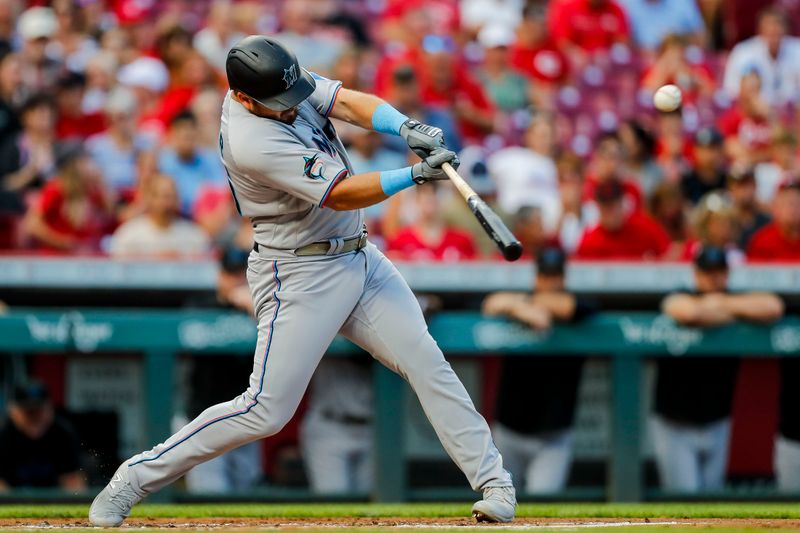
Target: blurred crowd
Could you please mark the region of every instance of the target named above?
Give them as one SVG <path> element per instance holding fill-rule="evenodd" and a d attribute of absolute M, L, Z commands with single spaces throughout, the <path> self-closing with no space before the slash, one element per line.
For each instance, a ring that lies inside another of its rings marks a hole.
<path fill-rule="evenodd" d="M 688 260 L 706 244 L 726 249 L 732 265 L 750 259 L 792 261 L 800 258 L 800 175 L 797 134 L 800 85 L 800 38 L 793 37 L 800 13 L 794 2 L 696 0 L 383 0 L 286 0 L 281 2 L 154 0 L 55 0 L 50 3 L 1 0 L 0 17 L 0 249 L 28 253 L 103 254 L 160 258 L 204 254 L 249 246 L 248 224 L 237 217 L 218 152 L 220 104 L 226 90 L 224 63 L 228 48 L 245 34 L 271 34 L 291 47 L 308 70 L 343 81 L 346 87 L 377 93 L 408 115 L 443 128 L 448 144 L 461 153 L 462 173 L 512 227 L 530 254 L 555 243 L 577 259 Z M 447 261 L 498 257 L 496 250 L 451 188 L 428 186 L 407 192 L 367 211 L 372 239 L 398 259 Z M 403 167 L 413 156 L 400 141 L 338 123 L 356 172 Z M 652 93 L 667 82 L 681 87 L 684 106 L 674 113 L 654 111 Z"/>

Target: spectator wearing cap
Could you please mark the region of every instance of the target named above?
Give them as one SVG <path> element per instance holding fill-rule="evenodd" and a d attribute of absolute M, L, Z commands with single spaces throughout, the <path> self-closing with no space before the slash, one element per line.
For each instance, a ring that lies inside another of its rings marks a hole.
<path fill-rule="evenodd" d="M 697 4 L 694 0 L 619 0 L 627 16 L 634 44 L 640 49 L 651 52 L 657 50 L 668 36 L 673 35 L 679 36 L 694 44 L 702 46 L 705 40 L 705 24 Z"/>
<path fill-rule="evenodd" d="M 92 135 L 99 133 L 105 130 L 107 126 L 104 115 L 100 112 L 87 113 L 83 111 L 83 101 L 86 85 L 86 79 L 84 75 L 76 73 L 67 73 L 58 80 L 56 90 L 56 104 L 57 110 L 56 133 L 57 138 L 62 141 L 69 140 L 77 140 L 81 141 Z"/>
<path fill-rule="evenodd" d="M 548 22 L 549 30 L 559 48 L 564 51 L 576 67 L 583 67 L 591 54 L 608 52 L 615 43 L 628 43 L 630 39 L 630 30 L 628 21 L 624 11 L 615 0 L 554 0 L 548 4 Z"/>
<path fill-rule="evenodd" d="M 680 492 L 714 491 L 723 488 L 727 464 L 732 401 L 739 363 L 736 359 L 715 357 L 703 358 L 659 357 L 657 361 L 657 373 L 651 430 L 661 485 L 666 490 Z M 733 294 L 728 292 L 728 266 L 725 249 L 706 247 L 699 251 L 694 259 L 695 290 L 677 292 L 666 297 L 662 303 L 662 312 L 680 325 L 704 328 L 716 327 L 742 320 L 759 323 L 767 323 L 780 319 L 784 309 L 783 303 L 775 294 L 754 292 Z"/>
<path fill-rule="evenodd" d="M 752 167 L 744 166 L 734 166 L 729 170 L 727 181 L 727 191 L 735 212 L 735 218 L 739 228 L 738 248 L 745 251 L 753 235 L 770 221 L 770 216 L 762 210 L 757 200 L 755 175 Z"/>
<path fill-rule="evenodd" d="M 606 181 L 595 188 L 595 199 L 599 212 L 599 223 L 594 227 L 586 230 L 575 253 L 575 257 L 583 259 L 626 259 L 630 260 L 653 259 L 662 259 L 670 248 L 670 239 L 665 230 L 641 210 L 627 215 L 624 205 L 624 189 L 618 181 Z"/>
<path fill-rule="evenodd" d="M 538 355 L 529 357 L 504 358 L 500 379 L 493 431 L 495 442 L 503 456 L 504 465 L 510 472 L 517 488 L 527 493 L 544 494 L 562 491 L 566 486 L 572 459 L 575 411 L 584 358 L 579 355 Z M 547 332 L 557 323 L 577 323 L 597 311 L 599 306 L 595 301 L 570 293 L 565 286 L 565 253 L 558 247 L 545 247 L 536 254 L 536 276 L 532 293 L 494 293 L 485 299 L 482 307 L 484 315 L 492 317 L 504 317 L 517 321 L 538 332 Z"/>
<path fill-rule="evenodd" d="M 7 419 L 0 432 L 0 455 L 3 459 L 0 463 L 0 491 L 4 492 L 14 488 L 60 488 L 74 493 L 86 489 L 86 483 L 81 471 L 79 439 L 72 427 L 55 413 L 47 391 L 41 383 L 32 382 L 15 386 L 7 411 Z"/>
<path fill-rule="evenodd" d="M 169 73 L 163 62 L 153 57 L 140 57 L 125 65 L 118 70 L 117 78 L 119 83 L 133 91 L 136 97 L 139 114 L 138 125 L 140 130 L 155 137 L 160 137 L 164 132 L 166 124 L 163 120 L 161 110 L 161 98 L 169 83 Z"/>
<path fill-rule="evenodd" d="M 710 192 L 701 198 L 691 215 L 694 237 L 686 241 L 681 258 L 690 262 L 703 247 L 712 247 L 725 250 L 728 263 L 737 266 L 743 262 L 744 256 L 742 251 L 738 244 L 740 237 L 740 227 L 735 207 L 730 198 L 723 190 Z"/>
<path fill-rule="evenodd" d="M 177 186 L 181 213 L 188 216 L 192 213 L 194 204 L 204 187 L 223 187 L 227 185 L 227 179 L 217 151 L 198 146 L 197 118 L 189 111 L 185 111 L 172 118 L 168 134 L 168 145 L 160 151 L 158 158 L 158 167 L 159 171 L 173 178 Z"/>
<path fill-rule="evenodd" d="M 469 233 L 447 225 L 444 220 L 438 195 L 439 191 L 435 183 L 418 186 L 414 191 L 416 215 L 413 223 L 387 239 L 387 252 L 393 257 L 404 260 L 429 261 L 454 261 L 474 259 L 477 255 L 474 239 Z"/>
<path fill-rule="evenodd" d="M 210 248 L 210 240 L 207 234 L 197 225 L 178 216 L 178 197 L 174 181 L 169 176 L 157 175 L 151 179 L 144 192 L 145 213 L 122 224 L 113 235 L 110 247 L 110 254 L 115 257 L 136 257 L 169 258 L 185 256 L 197 256 L 208 252 Z"/>
<path fill-rule="evenodd" d="M 694 159 L 691 169 L 681 177 L 681 189 L 685 200 L 691 206 L 696 205 L 703 196 L 712 191 L 724 189 L 726 181 L 726 175 L 724 167 L 723 140 L 722 136 L 716 128 L 708 127 L 698 130 L 694 138 L 693 153 Z"/>
<path fill-rule="evenodd" d="M 516 213 L 521 207 L 532 206 L 540 208 L 547 231 L 556 232 L 560 210 L 560 202 L 558 186 L 558 173 L 553 157 L 555 142 L 555 129 L 552 116 L 544 113 L 533 116 L 524 135 L 525 146 L 509 146 L 494 153 L 487 159 L 487 168 L 498 189 L 498 204 L 505 213 Z"/>
<path fill-rule="evenodd" d="M 478 41 L 484 52 L 483 61 L 477 73 L 477 78 L 482 84 L 495 106 L 502 112 L 508 113 L 527 107 L 530 99 L 530 87 L 527 79 L 510 66 L 509 46 L 514 42 L 514 32 L 504 25 L 485 25 L 478 34 Z"/>
<path fill-rule="evenodd" d="M 136 129 L 136 100 L 132 91 L 121 85 L 111 91 L 106 102 L 104 110 L 109 127 L 105 132 L 90 137 L 86 143 L 86 148 L 96 165 L 101 169 L 106 184 L 119 202 L 128 204 L 133 201 L 137 184 L 139 159 L 145 153 L 154 150 L 153 140 Z"/>
<path fill-rule="evenodd" d="M 19 114 L 22 130 L 17 135 L 6 137 L 0 141 L 0 189 L 13 192 L 18 192 L 42 185 L 53 171 L 55 158 L 55 123 L 56 115 L 55 104 L 49 96 L 42 93 L 36 93 L 27 98 L 20 108 Z"/>
<path fill-rule="evenodd" d="M 756 70 L 752 70 L 740 78 L 741 85 L 739 95 L 733 106 L 724 113 L 718 120 L 719 127 L 725 138 L 725 154 L 731 161 L 746 164 L 755 164 L 769 159 L 770 154 L 769 149 L 774 127 L 774 119 L 771 109 L 761 95 L 760 88 L 763 81 Z"/>
<path fill-rule="evenodd" d="M 754 234 L 749 243 L 747 250 L 747 259 L 754 261 L 777 261 L 794 262 L 800 260 L 800 181 L 790 179 L 785 181 L 779 186 L 772 203 L 772 222 L 768 223 Z"/>
<path fill-rule="evenodd" d="M 629 214 L 640 210 L 643 206 L 642 192 L 638 184 L 629 178 L 625 173 L 625 155 L 620 138 L 616 133 L 607 133 L 600 136 L 596 143 L 584 181 L 583 195 L 583 211 L 587 222 L 592 223 L 598 220 L 597 207 L 594 202 L 595 198 L 595 191 L 601 184 L 613 181 L 622 186 L 625 212 Z"/>
<path fill-rule="evenodd" d="M 548 95 L 553 93 L 552 86 L 566 81 L 570 73 L 570 69 L 568 59 L 552 40 L 547 28 L 546 13 L 545 8 L 537 4 L 530 3 L 525 6 L 522 19 L 516 29 L 516 39 L 510 48 L 511 64 L 520 71 L 528 75 L 534 83 L 535 91 L 535 103 L 539 107 L 550 108 L 547 104 L 550 98 L 544 99 L 543 91 Z"/>
<path fill-rule="evenodd" d="M 111 203 L 102 182 L 102 177 L 89 156 L 79 144 L 68 144 L 60 147 L 56 167 L 56 176 L 44 186 L 37 201 L 27 212 L 24 223 L 27 234 L 33 238 L 35 248 L 47 251 L 64 253 L 69 252 L 95 253 L 100 251 L 102 238 L 110 232 L 113 222 Z"/>
<path fill-rule="evenodd" d="M 193 39 L 193 47 L 220 73 L 225 72 L 225 64 L 228 51 L 240 40 L 246 36 L 237 30 L 233 16 L 233 6 L 231 0 L 213 0 L 211 4 L 204 28 L 197 32 Z"/>
<path fill-rule="evenodd" d="M 48 47 L 57 30 L 57 20 L 55 14 L 51 8 L 38 6 L 29 8 L 20 15 L 17 21 L 17 32 L 22 42 L 20 52 L 22 60 L 22 76 L 25 86 L 32 91 L 49 91 L 54 87 L 62 71 L 62 64 L 48 54 Z"/>
<path fill-rule="evenodd" d="M 800 178 L 800 161 L 797 156 L 798 152 L 797 136 L 790 130 L 782 128 L 774 132 L 770 148 L 770 159 L 757 164 L 754 170 L 757 188 L 757 197 L 759 202 L 766 206 L 770 204 L 779 185 L 788 178 Z"/>
<path fill-rule="evenodd" d="M 767 105 L 775 107 L 795 103 L 800 92 L 800 38 L 787 35 L 788 31 L 788 21 L 784 12 L 778 8 L 772 7 L 761 12 L 758 17 L 758 34 L 739 43 L 731 50 L 725 69 L 723 87 L 731 98 L 736 98 L 740 95 L 743 79 L 752 72 L 756 72 L 761 82 L 755 89 Z"/>

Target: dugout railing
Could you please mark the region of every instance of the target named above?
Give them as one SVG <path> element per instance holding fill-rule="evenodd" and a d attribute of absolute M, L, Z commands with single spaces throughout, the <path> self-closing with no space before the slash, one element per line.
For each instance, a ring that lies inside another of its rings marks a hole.
<path fill-rule="evenodd" d="M 681 328 L 667 317 L 654 313 L 602 313 L 575 325 L 556 325 L 550 332 L 538 333 L 513 322 L 484 318 L 474 312 L 444 312 L 431 317 L 429 328 L 445 354 L 462 357 L 497 355 L 517 357 L 540 354 L 589 355 L 611 358 L 611 436 L 605 496 L 608 501 L 639 501 L 645 498 L 642 453 L 644 360 L 654 357 L 733 356 L 760 357 L 787 357 L 800 355 L 800 319 L 792 316 L 770 326 L 739 323 L 716 329 Z M 178 355 L 227 354 L 251 357 L 257 334 L 252 320 L 242 314 L 215 311 L 117 310 L 43 310 L 15 309 L 0 318 L 0 352 L 20 355 L 40 353 L 57 354 L 105 353 L 142 355 L 145 381 L 146 440 L 153 445 L 171 434 L 170 427 Z M 402 501 L 410 499 L 444 499 L 464 492 L 408 489 L 403 443 L 404 395 L 410 393 L 402 379 L 376 362 L 374 369 L 376 466 L 373 499 L 380 501 Z M 358 348 L 338 337 L 327 352 L 331 356 L 350 356 L 358 353 Z M 287 499 L 311 498 L 311 493 L 289 490 L 282 494 Z"/>

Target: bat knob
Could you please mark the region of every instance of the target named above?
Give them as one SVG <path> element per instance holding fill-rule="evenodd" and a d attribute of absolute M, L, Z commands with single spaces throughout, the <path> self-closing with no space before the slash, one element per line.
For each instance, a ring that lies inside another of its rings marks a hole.
<path fill-rule="evenodd" d="M 502 251 L 504 258 L 508 261 L 515 261 L 521 257 L 523 250 L 521 243 L 519 241 L 515 241 L 505 246 Z"/>

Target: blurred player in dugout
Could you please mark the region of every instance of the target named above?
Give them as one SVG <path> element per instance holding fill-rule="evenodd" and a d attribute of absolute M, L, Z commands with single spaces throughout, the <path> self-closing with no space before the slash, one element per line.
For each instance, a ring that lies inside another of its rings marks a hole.
<path fill-rule="evenodd" d="M 724 486 L 728 455 L 732 403 L 739 365 L 738 359 L 717 357 L 699 358 L 662 357 L 658 359 L 654 406 L 651 428 L 657 465 L 662 487 L 670 491 L 683 492 L 718 490 Z M 681 325 L 696 327 L 717 327 L 740 320 L 762 323 L 772 322 L 782 317 L 785 308 L 782 300 L 774 294 L 761 292 L 730 293 L 728 289 L 729 272 L 725 249 L 705 246 L 694 257 L 695 290 L 677 292 L 666 297 L 662 304 L 662 311 Z"/>
<path fill-rule="evenodd" d="M 557 356 L 511 357 L 504 360 L 500 381 L 493 435 L 506 467 L 511 473 L 517 489 L 533 494 L 553 493 L 563 490 L 568 478 L 572 457 L 575 409 L 584 358 L 562 354 Z M 537 331 L 548 331 L 555 322 L 575 323 L 598 311 L 599 304 L 591 299 L 569 293 L 565 287 L 565 255 L 562 249 L 550 245 L 537 252 L 535 285 L 532 294 L 501 292 L 490 295 L 483 303 L 483 314 L 490 316 L 503 316 L 519 321 Z"/>

